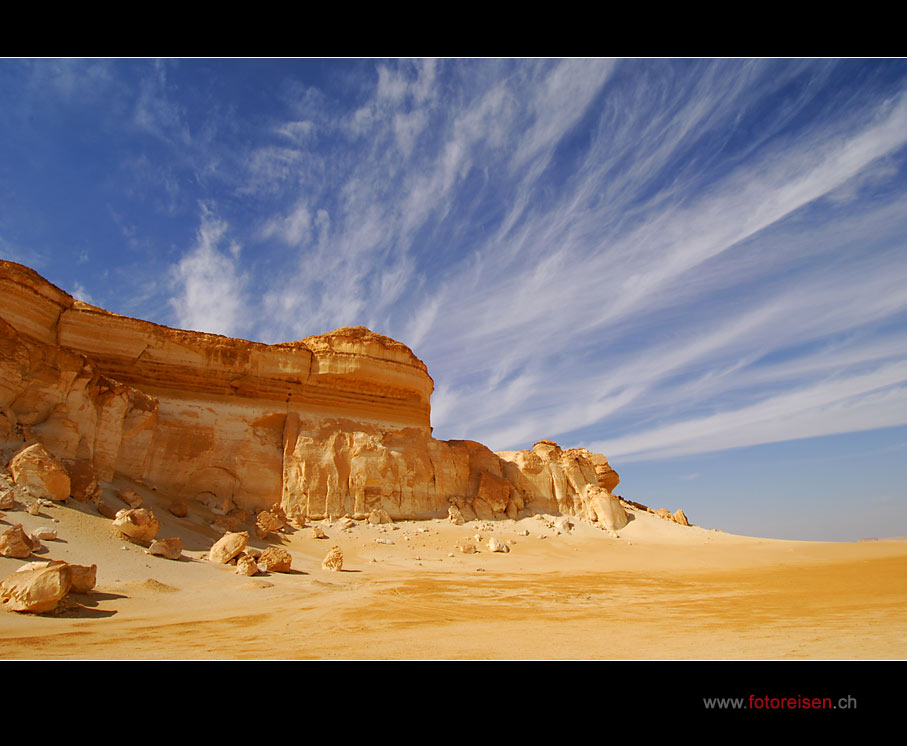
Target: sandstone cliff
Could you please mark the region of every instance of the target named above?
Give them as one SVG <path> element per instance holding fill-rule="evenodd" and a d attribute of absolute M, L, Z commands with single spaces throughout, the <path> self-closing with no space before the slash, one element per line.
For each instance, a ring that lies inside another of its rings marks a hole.
<path fill-rule="evenodd" d="M 117 315 L 76 300 L 28 268 L 0 261 L 0 442 L 7 448 L 38 441 L 72 468 L 90 468 L 105 482 L 118 473 L 176 496 L 199 500 L 225 511 L 234 506 L 257 511 L 279 503 L 287 515 L 314 518 L 347 515 L 361 518 L 382 507 L 394 518 L 443 517 L 455 503 L 467 518 L 515 517 L 526 509 L 579 516 L 604 523 L 618 478 L 604 456 L 542 440 L 529 450 L 496 454 L 472 441 L 439 441 L 431 437 L 430 398 L 434 386 L 424 364 L 405 345 L 361 327 L 349 327 L 290 343 L 270 345 L 175 329 Z"/>

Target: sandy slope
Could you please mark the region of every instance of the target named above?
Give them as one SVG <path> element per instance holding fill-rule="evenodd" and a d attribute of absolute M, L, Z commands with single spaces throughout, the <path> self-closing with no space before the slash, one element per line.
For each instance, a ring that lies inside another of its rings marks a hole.
<path fill-rule="evenodd" d="M 180 562 L 154 557 L 112 533 L 110 521 L 78 502 L 46 508 L 42 517 L 9 511 L 3 524 L 22 523 L 28 531 L 45 524 L 56 527 L 60 538 L 32 559 L 60 559 L 98 566 L 98 586 L 92 594 L 71 595 L 65 607 L 53 615 L 36 616 L 0 611 L 0 659 L 613 659 L 907 659 L 907 541 L 845 543 L 795 542 L 746 538 L 695 527 L 685 528 L 639 512 L 616 540 L 590 525 L 578 524 L 572 533 L 559 535 L 538 518 L 460 526 L 442 520 L 398 523 L 392 528 L 360 524 L 347 533 L 324 523 L 329 539 L 317 540 L 305 529 L 275 540 L 292 552 L 294 572 L 246 578 L 202 559 L 218 535 L 207 524 L 214 517 L 203 505 L 193 504 L 186 520 L 170 516 L 162 499 L 136 486 L 161 521 L 160 539 L 180 535 L 186 549 Z M 322 571 L 320 561 L 334 544 L 342 547 L 345 559 L 343 572 Z M 508 554 L 492 553 L 484 548 L 491 535 L 514 542 Z M 13 571 L 25 561 L 0 557 L 0 578 Z M 479 554 L 457 552 L 456 543 L 473 542 L 482 535 Z"/>

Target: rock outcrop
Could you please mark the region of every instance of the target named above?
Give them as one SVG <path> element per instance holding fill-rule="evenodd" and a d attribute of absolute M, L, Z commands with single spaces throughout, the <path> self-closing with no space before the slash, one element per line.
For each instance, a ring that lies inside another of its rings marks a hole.
<path fill-rule="evenodd" d="M 7 447 L 39 444 L 71 468 L 79 499 L 99 500 L 98 482 L 109 482 L 117 475 L 180 499 L 200 501 L 224 516 L 238 509 L 258 516 L 256 532 L 264 537 L 285 525 L 304 526 L 307 520 L 351 518 L 372 521 L 453 516 L 455 520 L 515 518 L 527 511 L 567 514 L 614 526 L 620 523 L 621 505 L 608 502 L 619 479 L 604 456 L 542 440 L 527 450 L 495 453 L 481 444 L 464 440 L 440 441 L 431 436 L 430 404 L 433 382 L 423 362 L 405 345 L 362 327 L 348 327 L 289 343 L 268 345 L 172 328 L 117 315 L 76 300 L 24 266 L 0 261 L 0 442 Z M 139 504 L 133 491 L 121 494 L 125 502 Z"/>

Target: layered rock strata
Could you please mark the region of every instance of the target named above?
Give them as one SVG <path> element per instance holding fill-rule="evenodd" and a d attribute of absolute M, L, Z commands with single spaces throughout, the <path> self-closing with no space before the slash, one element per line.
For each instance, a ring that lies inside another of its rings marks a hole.
<path fill-rule="evenodd" d="M 40 442 L 72 471 L 90 472 L 107 482 L 117 474 L 155 487 L 177 499 L 196 499 L 227 513 L 234 507 L 257 512 L 278 505 L 291 520 L 349 515 L 361 520 L 383 510 L 391 519 L 447 516 L 452 505 L 466 519 L 516 517 L 524 510 L 575 515 L 614 525 L 611 491 L 619 480 L 604 456 L 581 449 L 561 449 L 552 441 L 540 441 L 530 450 L 498 453 L 472 441 L 439 441 L 431 437 L 430 404 L 433 382 L 424 364 L 403 344 L 360 327 L 349 327 L 290 343 L 271 345 L 170 328 L 114 314 L 76 300 L 24 266 L 0 261 L 0 440 L 8 445 Z"/>

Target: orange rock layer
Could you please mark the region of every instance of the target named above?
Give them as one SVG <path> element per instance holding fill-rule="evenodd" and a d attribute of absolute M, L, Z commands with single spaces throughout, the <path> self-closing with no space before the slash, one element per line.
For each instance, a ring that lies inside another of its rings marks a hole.
<path fill-rule="evenodd" d="M 529 506 L 539 512 L 564 512 L 596 519 L 592 503 L 609 495 L 619 479 L 603 456 L 542 441 L 531 450 L 497 454 L 471 441 L 439 441 L 431 437 L 430 398 L 434 386 L 425 366 L 405 345 L 361 327 L 349 327 L 290 343 L 267 345 L 210 334 L 178 330 L 114 314 L 76 300 L 30 269 L 11 262 L 0 262 L 0 441 L 10 445 L 39 441 L 66 464 L 90 465 L 104 482 L 119 474 L 226 510 L 233 506 L 256 510 L 280 503 L 287 515 L 314 518 L 345 515 L 363 517 L 381 507 L 396 519 L 444 516 L 453 503 L 468 517 L 514 517 Z"/>

